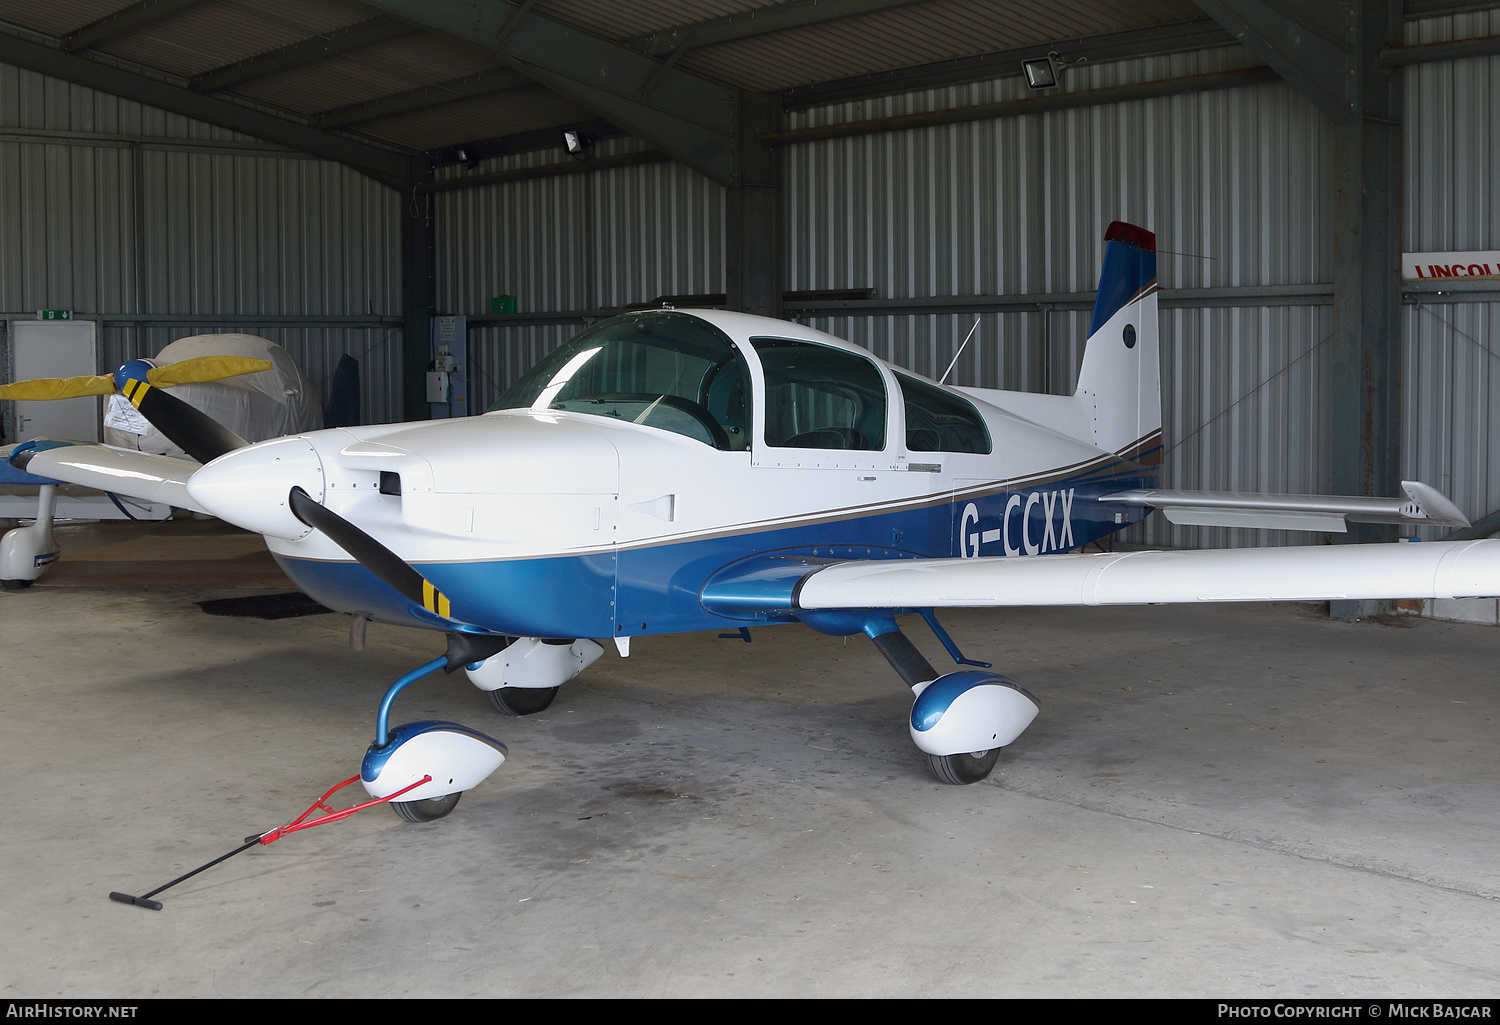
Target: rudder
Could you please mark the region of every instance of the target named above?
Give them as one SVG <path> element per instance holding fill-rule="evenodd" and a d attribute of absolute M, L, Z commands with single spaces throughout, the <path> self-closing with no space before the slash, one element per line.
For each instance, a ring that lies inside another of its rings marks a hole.
<path fill-rule="evenodd" d="M 1151 462 L 1150 453 L 1160 454 L 1161 411 L 1155 234 L 1142 228 L 1116 220 L 1106 231 L 1104 261 L 1089 334 L 1081 367 L 1076 395 L 1093 412 L 1093 443 L 1104 450 Z"/>

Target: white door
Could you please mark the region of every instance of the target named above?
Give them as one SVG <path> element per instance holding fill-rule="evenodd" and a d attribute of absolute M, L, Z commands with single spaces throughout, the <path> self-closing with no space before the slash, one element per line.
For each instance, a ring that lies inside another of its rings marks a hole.
<path fill-rule="evenodd" d="M 96 322 L 91 321 L 12 321 L 13 382 L 41 378 L 87 376 L 97 374 Z M 101 408 L 98 396 L 53 401 L 15 402 L 17 442 L 40 437 L 95 442 L 100 438 Z"/>

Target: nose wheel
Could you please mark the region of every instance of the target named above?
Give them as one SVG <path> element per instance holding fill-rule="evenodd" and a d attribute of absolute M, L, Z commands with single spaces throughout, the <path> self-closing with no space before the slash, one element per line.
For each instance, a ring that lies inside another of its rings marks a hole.
<path fill-rule="evenodd" d="M 929 769 L 940 782 L 952 785 L 966 785 L 978 782 L 986 778 L 994 768 L 1000 752 L 999 747 L 987 751 L 945 755 L 926 754 Z"/>
<path fill-rule="evenodd" d="M 428 822 L 448 816 L 457 804 L 462 792 L 479 784 L 506 760 L 506 745 L 475 730 L 456 723 L 437 721 L 411 722 L 391 729 L 388 724 L 389 708 L 399 692 L 417 680 L 449 664 L 447 655 L 436 658 L 402 677 L 385 693 L 377 718 L 376 740 L 366 751 L 359 778 L 366 791 L 374 798 L 407 797 L 389 802 L 397 814 L 407 822 Z"/>
<path fill-rule="evenodd" d="M 495 709 L 505 716 L 518 717 L 539 713 L 549 707 L 558 693 L 559 687 L 543 688 L 502 687 L 487 692 L 490 701 Z"/>
<path fill-rule="evenodd" d="M 454 810 L 462 794 L 457 792 L 445 796 L 424 800 L 402 802 L 398 801 L 389 802 L 391 807 L 403 820 L 417 823 L 430 822 L 444 817 Z"/>

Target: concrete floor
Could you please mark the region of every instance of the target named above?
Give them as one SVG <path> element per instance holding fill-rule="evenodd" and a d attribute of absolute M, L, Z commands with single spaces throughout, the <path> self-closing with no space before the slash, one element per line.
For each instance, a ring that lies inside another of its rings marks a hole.
<path fill-rule="evenodd" d="M 366 651 L 347 650 L 345 616 L 273 621 L 208 617 L 193 602 L 238 592 L 202 587 L 82 587 L 46 582 L 0 596 L 0 768 L 8 785 L 11 826 L 0 837 L 0 989 L 8 997 L 371 996 L 925 996 L 1494 997 L 1500 994 L 1500 686 L 1500 630 L 1411 618 L 1394 625 L 1337 624 L 1300 605 L 965 612 L 944 617 L 971 657 L 991 659 L 1040 698 L 1043 713 L 985 783 L 957 789 L 931 780 L 905 733 L 909 696 L 867 641 L 829 639 L 796 626 L 758 630 L 752 645 L 708 635 L 639 639 L 627 661 L 609 651 L 540 716 L 505 721 L 462 678 L 429 678 L 397 701 L 393 721 L 435 717 L 467 722 L 508 742 L 512 759 L 440 823 L 407 825 L 383 807 L 249 851 L 164 894 L 161 913 L 109 902 L 111 889 L 140 894 L 295 816 L 326 788 L 356 772 L 384 687 L 440 650 L 436 635 L 373 627 Z M 940 649 L 917 620 L 909 631 L 937 665 Z"/>

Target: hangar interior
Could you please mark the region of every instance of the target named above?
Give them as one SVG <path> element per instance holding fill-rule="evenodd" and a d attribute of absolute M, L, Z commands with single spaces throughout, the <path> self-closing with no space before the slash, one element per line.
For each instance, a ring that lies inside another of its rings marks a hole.
<path fill-rule="evenodd" d="M 422 2 L 0 2 L 3 80 L 0 310 L 8 322 L 56 307 L 99 322 L 101 370 L 200 330 L 249 330 L 284 345 L 319 383 L 347 352 L 361 359 L 365 422 L 422 418 L 431 315 L 466 315 L 477 409 L 581 326 L 624 307 L 671 297 L 796 318 L 922 373 L 941 374 L 977 317 L 980 328 L 950 377 L 954 383 L 1063 393 L 1073 387 L 1106 225 L 1119 218 L 1160 236 L 1168 483 L 1178 487 L 1294 493 L 1398 494 L 1399 479 L 1422 479 L 1447 493 L 1475 521 L 1500 509 L 1500 484 L 1490 473 L 1493 281 L 1398 282 L 1399 253 L 1484 250 L 1496 234 L 1494 5 L 1445 1 L 1309 6 L 1298 33 L 1274 4 L 1170 1 L 1036 5 L 1002 0 L 693 3 L 487 2 L 445 14 Z M 1129 540 L 1169 547 L 1286 544 L 1286 535 L 1152 522 Z M 1054 52 L 1058 86 L 1029 90 L 1020 62 Z M 597 64 L 607 87 L 581 82 L 579 65 Z M 586 148 L 570 156 L 563 130 L 576 131 Z M 490 312 L 499 296 L 514 296 L 515 313 Z"/>
<path fill-rule="evenodd" d="M 473 411 L 582 327 L 636 305 L 719 306 L 794 320 L 852 341 L 904 368 L 955 384 L 1068 394 L 1077 378 L 1106 224 L 1123 219 L 1159 238 L 1166 486 L 1227 491 L 1390 495 L 1417 479 L 1449 494 L 1482 536 L 1500 525 L 1493 323 L 1500 309 L 1496 279 L 1401 280 L 1402 255 L 1500 249 L 1500 4 L 1467 0 L 1134 0 L 469 0 L 0 0 L 0 330 L 56 309 L 97 325 L 100 373 L 189 334 L 235 331 L 264 336 L 288 349 L 320 389 L 346 354 L 358 358 L 364 423 L 422 419 L 434 317 L 464 317 Z M 1236 908 L 1289 879 L 1261 856 L 1303 861 L 1336 900 L 1359 903 L 1358 884 L 1318 876 L 1340 866 L 1369 874 L 1387 907 L 1338 940 L 1395 955 L 1405 941 L 1422 950 L 1400 985 L 1495 994 L 1491 841 L 1424 807 L 1455 860 L 1438 869 L 1414 841 L 1383 845 L 1411 791 L 1381 776 L 1396 799 L 1333 853 L 1280 827 L 1264 789 L 1236 781 L 1244 818 L 1223 809 L 1173 828 L 1245 843 Z M 459 972 L 436 986 L 369 981 L 385 953 L 422 957 L 408 935 L 363 948 L 355 977 L 385 993 L 777 993 L 753 963 L 776 958 L 776 925 L 743 919 L 739 976 L 707 961 L 682 975 L 654 967 L 649 943 L 590 983 L 595 954 L 561 953 L 542 990 L 477 982 L 470 954 L 442 954 Z M 1320 950 L 1299 904 L 1279 895 L 1274 920 L 1237 909 L 1253 939 L 1229 942 L 1193 992 L 1359 993 L 1381 974 L 1332 953 L 1270 968 L 1266 949 Z M 1189 968 L 1154 922 L 1150 970 L 1123 986 L 1111 953 L 1078 953 L 1050 933 L 1025 984 L 943 969 L 953 993 L 1060 995 L 1089 975 L 1097 993 L 1160 993 Z M 1099 766 L 1074 797 L 1034 765 L 1013 786 L 1030 799 L 1124 818 L 1143 829 L 1160 807 L 1203 809 L 1214 788 L 1102 798 L 1088 792 L 1124 772 Z M 715 690 L 692 713 L 751 749 L 756 725 L 835 753 L 821 770 L 848 783 L 850 755 L 871 737 L 738 716 Z M 558 738 L 629 744 L 669 702 L 647 672 L 598 685 L 610 710 L 596 736 L 557 719 Z M 796 993 L 922 992 L 894 953 L 847 954 L 828 979 L 802 967 L 787 975 Z M 1291 532 L 1172 525 L 1155 516 L 1122 535 L 1127 543 L 1182 549 L 1306 543 Z M 713 865 L 722 855 L 700 822 L 685 842 L 631 810 L 630 833 L 587 855 L 620 867 L 680 841 Z M 256 985 L 219 952 L 206 973 L 174 968 L 146 993 L 253 995 Z M 80 975 L 27 961 L 19 991 L 31 996 L 134 985 L 96 965 Z M 1445 702 L 1481 701 L 1484 640 L 1443 632 L 1443 669 L 1462 681 Z M 286 973 L 290 993 L 357 995 L 345 977 L 296 964 L 293 948 L 261 951 L 256 968 Z M 1450 791 L 1429 780 L 1414 791 L 1477 814 L 1497 770 L 1492 753 Z M 551 819 L 545 853 L 513 850 L 529 877 L 566 887 L 567 830 Z M 768 864 L 789 859 L 802 879 L 853 865 L 830 848 L 810 870 L 793 847 L 769 849 L 742 902 L 776 888 Z M 772 818 L 795 782 L 781 767 L 745 786 L 750 817 Z M 831 816 L 852 829 L 884 814 L 922 817 L 928 786 L 910 785 L 897 812 L 841 803 Z M 826 898 L 843 916 L 806 928 L 850 945 L 867 915 L 853 893 Z M 134 595 L 118 604 L 131 629 L 203 632 L 174 610 L 154 614 Z M 629 791 L 687 821 L 693 788 L 677 781 Z M 1402 931 L 1428 912 L 1461 918 L 1477 938 L 1460 945 L 1424 925 L 1419 942 Z M 550 815 L 540 768 L 521 767 L 529 797 L 506 823 Z M 579 890 L 606 907 L 671 893 L 594 882 Z M 955 886 L 983 886 L 984 840 L 966 836 Z M 554 904 L 526 936 L 535 944 L 577 927 L 576 912 Z M 1363 756 L 1297 816 L 1310 823 L 1368 767 Z M 188 688 L 188 668 L 173 664 L 150 712 L 163 717 Z M 66 611 L 56 592 L 23 615 L 8 595 L 4 615 L 37 625 Z M 1049 897 L 1072 931 L 1089 931 L 1096 909 Z M 284 647 L 335 635 L 312 621 L 279 628 Z M 403 838 L 400 853 L 441 873 L 465 870 Z M 365 933 L 346 919 L 302 927 L 324 940 Z M 1107 843 L 1056 834 L 1055 859 L 1075 845 L 1104 860 Z M 617 771 L 622 754 L 577 762 L 591 782 Z M 354 860 L 400 875 L 368 835 Z M 963 806 L 933 812 L 945 836 L 964 835 Z M 1133 936 L 1127 905 L 1110 904 L 1110 936 Z M 1022 63 L 1041 59 L 1056 84 L 1033 89 Z M 196 849 L 175 836 L 154 855 L 162 866 Z M 458 919 L 475 891 L 457 886 L 440 913 Z M 1110 636 L 1178 627 L 1126 617 Z M 248 870 L 235 878 L 266 902 L 276 888 Z M 885 862 L 945 857 L 875 844 Z M 1460 761 L 1485 745 L 1477 719 L 1462 736 Z M 129 946 L 113 924 L 92 965 Z M 1232 646 L 1211 621 L 1188 644 Z M 1158 712 L 1140 709 L 1126 727 L 1134 744 Z M 156 922 L 146 948 L 183 954 Z M 797 899 L 778 892 L 753 918 L 783 913 Z M 1394 721 L 1410 713 L 1397 693 L 1376 702 Z M 1041 812 L 1017 810 L 1001 829 L 1030 829 Z M 1494 601 L 1453 614 L 1497 622 Z M 647 666 L 673 679 L 672 656 L 647 654 Z M 706 935 L 663 917 L 660 934 Z M 822 829 L 801 795 L 796 824 Z M 1251 777 L 1297 787 L 1264 764 Z M 174 830 L 192 830 L 192 816 L 172 808 Z M 463 851 L 488 840 L 471 821 Z M 1170 861 L 1145 833 L 1138 850 Z M 1283 626 L 1249 614 L 1269 638 Z M 78 871 L 117 869 L 102 855 Z M 150 672 L 121 655 L 121 674 Z M 281 732 L 317 743 L 290 720 Z"/>

